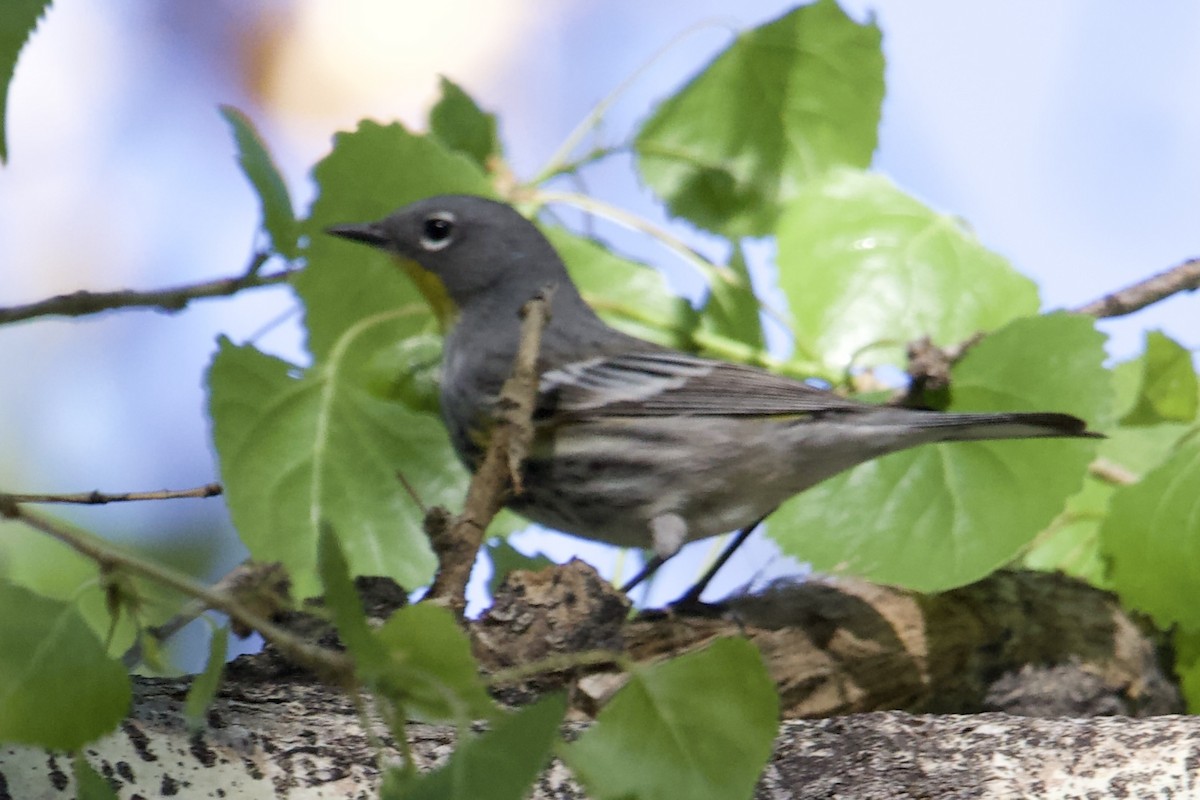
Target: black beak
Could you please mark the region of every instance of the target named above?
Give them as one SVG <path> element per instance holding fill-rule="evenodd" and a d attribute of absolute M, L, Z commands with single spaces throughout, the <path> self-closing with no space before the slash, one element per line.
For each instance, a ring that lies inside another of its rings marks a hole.
<path fill-rule="evenodd" d="M 347 224 L 337 225 L 326 228 L 326 233 L 379 248 L 387 248 L 388 239 L 375 223 L 364 223 L 362 224 Z"/>

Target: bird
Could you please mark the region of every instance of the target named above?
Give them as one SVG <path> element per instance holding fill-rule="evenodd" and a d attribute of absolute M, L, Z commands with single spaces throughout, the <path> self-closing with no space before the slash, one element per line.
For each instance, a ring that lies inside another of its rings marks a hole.
<path fill-rule="evenodd" d="M 533 223 L 507 203 L 472 195 L 442 195 L 415 201 L 376 221 L 331 226 L 327 233 L 388 252 L 404 265 L 446 329 L 440 379 L 440 410 L 454 450 L 471 471 L 482 459 L 501 387 L 510 374 L 520 338 L 521 308 L 545 287 L 554 287 L 537 360 L 538 386 L 533 419 L 534 440 L 523 466 L 520 493 L 510 493 L 507 506 L 530 521 L 575 536 L 619 546 L 653 549 L 654 556 L 626 590 L 689 542 L 737 531 L 733 544 L 682 600 L 695 601 L 716 570 L 763 519 L 790 497 L 858 464 L 901 450 L 931 443 L 1054 437 L 1099 438 L 1081 418 L 1058 412 L 949 412 L 865 403 L 764 369 L 678 351 L 623 333 L 604 322 L 582 297 L 553 246 Z"/>

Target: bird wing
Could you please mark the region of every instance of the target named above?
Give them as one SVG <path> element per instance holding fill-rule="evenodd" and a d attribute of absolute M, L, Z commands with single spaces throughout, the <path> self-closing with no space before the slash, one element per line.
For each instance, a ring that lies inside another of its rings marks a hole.
<path fill-rule="evenodd" d="M 867 406 L 827 391 L 753 367 L 706 359 L 672 351 L 651 351 L 598 357 L 569 363 L 546 372 L 541 376 L 539 411 L 562 419 L 595 416 L 737 415 L 754 416 L 816 413 L 837 410 L 860 410 Z"/>

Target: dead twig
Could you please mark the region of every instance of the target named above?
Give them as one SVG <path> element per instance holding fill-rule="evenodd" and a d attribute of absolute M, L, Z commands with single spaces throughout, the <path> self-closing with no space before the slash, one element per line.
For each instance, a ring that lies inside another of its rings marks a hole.
<path fill-rule="evenodd" d="M 510 490 L 517 495 L 522 491 L 521 468 L 533 439 L 532 414 L 538 390 L 537 358 L 540 348 L 542 332 L 548 320 L 553 287 L 546 287 L 523 307 L 520 341 L 511 377 L 505 382 L 498 399 L 496 417 L 484 458 L 471 480 L 463 512 L 451 520 L 427 521 L 439 562 L 438 572 L 426 598 L 444 604 L 461 618 L 466 607 L 465 592 L 468 579 L 487 527 L 503 506 Z"/>
<path fill-rule="evenodd" d="M 300 270 L 291 268 L 265 275 L 259 274 L 258 270 L 268 258 L 267 253 L 258 253 L 243 275 L 159 290 L 142 291 L 126 290 L 104 292 L 78 291 L 49 298 L 29 304 L 0 308 L 0 325 L 46 316 L 78 317 L 115 309 L 136 307 L 151 308 L 174 313 L 183 309 L 193 300 L 205 298 L 230 296 L 244 289 L 254 288 L 286 282 Z"/>
<path fill-rule="evenodd" d="M 1179 292 L 1200 290 L 1200 258 L 1191 258 L 1174 267 L 1076 308 L 1075 312 L 1101 318 L 1115 317 L 1130 314 Z"/>
<path fill-rule="evenodd" d="M 198 498 L 207 498 L 220 495 L 224 492 L 221 484 L 214 482 L 190 489 L 178 490 L 165 490 L 108 494 L 95 490 L 90 492 L 59 494 L 9 494 L 8 498 L 17 503 L 50 503 L 100 505 L 117 502 Z"/>
<path fill-rule="evenodd" d="M 934 344 L 930 337 L 926 336 L 909 343 L 907 348 L 909 383 L 907 389 L 895 402 L 906 407 L 928 407 L 930 397 L 944 394 L 949 390 L 951 367 L 961 359 L 966 352 L 983 338 L 983 333 L 977 333 L 957 345 L 941 348 Z"/>
<path fill-rule="evenodd" d="M 1192 258 L 1164 271 L 1076 308 L 1074 312 L 1100 319 L 1128 315 L 1177 293 L 1200 289 L 1200 258 Z M 945 348 L 939 348 L 926 336 L 908 344 L 908 372 L 910 379 L 908 389 L 894 402 L 908 406 L 923 406 L 927 397 L 948 391 L 950 368 L 972 347 L 984 338 L 982 333 L 977 333 L 961 343 Z"/>

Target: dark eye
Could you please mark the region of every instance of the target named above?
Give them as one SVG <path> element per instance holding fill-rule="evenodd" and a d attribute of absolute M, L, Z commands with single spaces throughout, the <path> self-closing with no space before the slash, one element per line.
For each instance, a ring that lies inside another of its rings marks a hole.
<path fill-rule="evenodd" d="M 423 222 L 420 243 L 423 248 L 429 251 L 438 251 L 449 245 L 453 239 L 455 224 L 454 215 L 449 212 L 437 212 L 427 217 Z"/>

